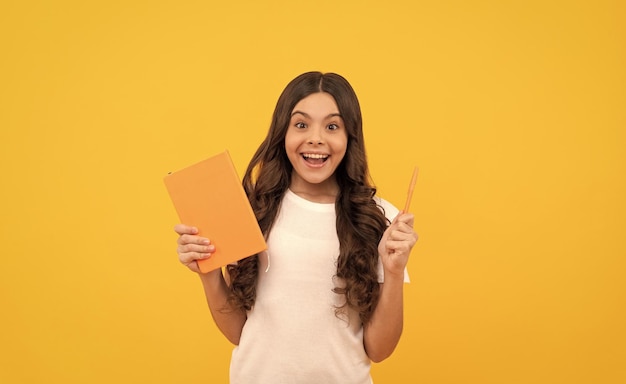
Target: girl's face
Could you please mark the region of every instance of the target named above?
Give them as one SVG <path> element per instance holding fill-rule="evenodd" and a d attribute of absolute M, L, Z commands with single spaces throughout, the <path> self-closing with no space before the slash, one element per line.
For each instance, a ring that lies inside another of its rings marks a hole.
<path fill-rule="evenodd" d="M 318 92 L 305 97 L 296 104 L 292 112 L 285 138 L 285 150 L 293 168 L 290 188 L 295 192 L 313 195 L 319 194 L 337 196 L 337 185 L 335 177 L 335 171 L 341 162 L 346 152 L 348 139 L 348 135 L 334 98 L 330 94 L 323 92 Z"/>

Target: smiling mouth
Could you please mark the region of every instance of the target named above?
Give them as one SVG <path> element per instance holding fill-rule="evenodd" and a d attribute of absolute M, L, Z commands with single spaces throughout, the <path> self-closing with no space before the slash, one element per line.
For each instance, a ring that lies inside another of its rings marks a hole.
<path fill-rule="evenodd" d="M 302 154 L 303 159 L 308 163 L 313 164 L 323 164 L 329 157 L 329 155 L 325 154 L 310 154 L 304 153 L 306 154 Z"/>

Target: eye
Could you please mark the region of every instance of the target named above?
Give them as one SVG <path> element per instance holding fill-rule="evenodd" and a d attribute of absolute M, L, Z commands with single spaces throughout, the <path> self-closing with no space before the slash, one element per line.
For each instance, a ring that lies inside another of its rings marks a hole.
<path fill-rule="evenodd" d="M 297 128 L 302 128 L 300 129 L 306 128 L 306 124 L 302 122 L 298 122 L 293 125 Z"/>
<path fill-rule="evenodd" d="M 339 126 L 336 124 L 329 124 L 327 128 L 330 130 L 335 130 L 339 129 Z"/>

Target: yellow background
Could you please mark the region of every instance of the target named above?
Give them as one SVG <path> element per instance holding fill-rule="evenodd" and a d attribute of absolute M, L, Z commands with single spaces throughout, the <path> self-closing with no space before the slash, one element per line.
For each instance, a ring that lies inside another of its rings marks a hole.
<path fill-rule="evenodd" d="M 420 239 L 409 264 L 412 283 L 406 287 L 406 328 L 401 342 L 392 358 L 373 367 L 375 383 L 626 383 L 626 27 L 623 1 L 229 1 L 2 1 L 0 8 L 0 161 L 1 166 L 0 373 L 1 383 L 226 383 L 231 348 L 212 323 L 198 279 L 177 262 L 173 225 L 178 221 L 161 180 L 164 174 L 228 148 L 240 173 L 265 134 L 276 99 L 286 83 L 302 71 L 317 70 L 338 72 L 350 80 L 361 99 L 371 171 L 381 195 L 401 207 L 414 164 L 421 168 L 412 206 Z"/>

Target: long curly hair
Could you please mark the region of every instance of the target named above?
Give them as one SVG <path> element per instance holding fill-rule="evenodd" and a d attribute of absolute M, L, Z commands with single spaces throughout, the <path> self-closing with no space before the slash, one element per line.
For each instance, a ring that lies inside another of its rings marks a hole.
<path fill-rule="evenodd" d="M 281 93 L 274 111 L 268 134 L 251 159 L 243 179 L 243 185 L 262 231 L 267 237 L 277 216 L 282 199 L 290 184 L 293 169 L 285 150 L 285 138 L 292 110 L 299 101 L 313 93 L 326 92 L 333 96 L 344 121 L 348 136 L 346 155 L 336 170 L 336 178 L 340 191 L 336 200 L 336 226 L 340 247 L 336 275 L 342 283 L 336 285 L 333 292 L 345 296 L 345 304 L 336 310 L 349 306 L 358 312 L 363 323 L 369 321 L 378 301 L 380 290 L 377 278 L 378 244 L 389 222 L 374 198 L 376 190 L 371 181 L 368 168 L 363 137 L 361 109 L 356 94 L 346 79 L 335 73 L 307 72 L 293 79 Z M 248 311 L 254 306 L 259 269 L 258 255 L 254 255 L 227 267 L 230 280 L 229 302 L 232 308 Z"/>

